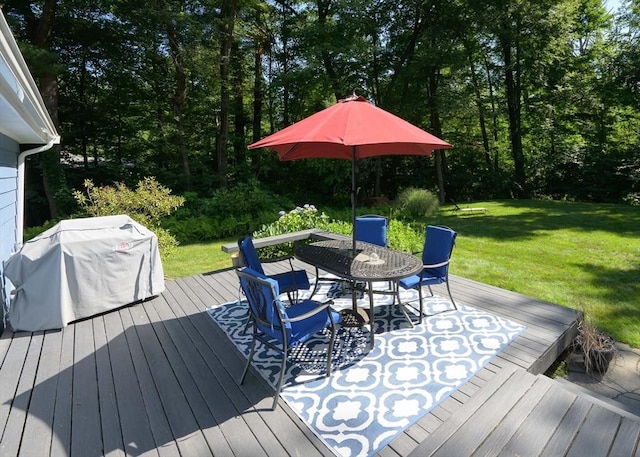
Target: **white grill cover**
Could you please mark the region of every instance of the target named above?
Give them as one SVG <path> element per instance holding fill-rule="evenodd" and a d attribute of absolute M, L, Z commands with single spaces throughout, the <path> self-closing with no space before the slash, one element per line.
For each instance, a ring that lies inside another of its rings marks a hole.
<path fill-rule="evenodd" d="M 154 233 L 125 215 L 65 220 L 24 244 L 22 248 L 5 262 L 4 273 L 16 289 L 12 291 L 8 314 L 8 322 L 13 330 L 33 331 L 62 328 L 70 322 L 91 316 L 160 294 L 164 289 L 164 274 L 159 254 L 157 238 Z"/>

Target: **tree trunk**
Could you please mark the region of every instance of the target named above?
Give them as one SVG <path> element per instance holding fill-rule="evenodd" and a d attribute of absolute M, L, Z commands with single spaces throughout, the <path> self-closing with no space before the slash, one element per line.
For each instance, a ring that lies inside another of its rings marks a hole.
<path fill-rule="evenodd" d="M 234 39 L 232 55 L 233 56 L 231 67 L 233 87 L 233 106 L 234 128 L 233 140 L 234 158 L 236 164 L 244 162 L 245 149 L 245 142 L 246 118 L 244 110 L 243 95 L 243 87 L 244 75 L 241 60 L 239 56 L 239 45 L 237 40 Z"/>
<path fill-rule="evenodd" d="M 227 182 L 227 148 L 229 124 L 230 99 L 229 74 L 231 53 L 234 29 L 237 11 L 237 0 L 223 0 L 221 15 L 222 31 L 222 37 L 220 70 L 221 90 L 220 119 L 220 130 L 216 148 L 218 173 L 221 185 L 225 186 Z"/>
<path fill-rule="evenodd" d="M 56 191 L 66 187 L 64 174 L 60 164 L 60 147 L 58 145 L 39 155 L 42 168 L 44 190 L 48 203 L 51 218 L 56 218 L 60 214 L 56 197 Z M 39 48 L 48 51 L 50 50 L 50 42 L 57 4 L 57 0 L 46 0 L 42 8 L 42 14 L 33 27 L 31 39 L 32 43 Z M 59 129 L 58 108 L 58 87 L 57 76 L 52 69 L 43 71 L 39 75 L 40 90 L 42 98 L 56 129 Z"/>
<path fill-rule="evenodd" d="M 439 73 L 438 69 L 433 68 L 429 73 L 428 82 L 428 102 L 430 114 L 430 122 L 431 132 L 436 136 L 440 138 L 442 135 L 442 129 L 436 95 L 438 86 Z M 446 195 L 444 181 L 444 171 L 446 168 L 446 159 L 444 150 L 434 150 L 436 176 L 438 188 L 438 195 L 440 204 L 446 203 Z"/>
<path fill-rule="evenodd" d="M 177 31 L 171 19 L 173 15 L 168 9 L 165 2 L 161 1 L 160 6 L 167 11 L 166 19 L 164 24 L 169 44 L 170 51 L 175 73 L 175 84 L 174 93 L 172 99 L 172 112 L 175 125 L 175 132 L 173 136 L 174 144 L 180 160 L 184 178 L 185 189 L 189 191 L 192 187 L 192 183 L 188 153 L 185 143 L 184 126 L 184 107 L 187 97 L 187 76 L 184 65 L 184 61 L 182 47 L 180 43 Z M 184 3 L 178 5 L 179 12 L 176 14 L 182 14 L 184 10 Z"/>
<path fill-rule="evenodd" d="M 291 14 L 291 13 L 288 9 L 287 0 L 281 2 L 282 10 L 281 31 L 282 39 L 281 37 L 282 45 L 282 76 L 286 79 L 289 75 L 289 58 L 288 60 L 289 31 L 287 21 Z M 288 85 L 284 84 L 282 88 L 283 93 L 283 97 L 282 101 L 283 105 L 283 127 L 290 125 L 289 108 L 289 92 Z M 272 123 L 272 132 L 274 127 Z"/>
<path fill-rule="evenodd" d="M 472 84 L 474 88 L 476 103 L 478 109 L 479 123 L 481 131 L 485 161 L 488 170 L 492 171 L 492 162 L 489 139 L 486 124 L 484 106 L 482 99 L 479 81 L 475 71 L 473 55 L 467 46 L 468 57 Z"/>
<path fill-rule="evenodd" d="M 492 128 L 494 144 L 494 163 L 493 168 L 496 173 L 500 170 L 499 160 L 498 137 L 498 116 L 496 106 L 494 91 L 493 81 L 491 74 L 489 62 L 485 53 L 484 60 L 487 77 L 487 81 L 489 90 L 489 94 L 491 102 L 492 124 Z"/>
<path fill-rule="evenodd" d="M 516 59 L 512 58 L 512 42 L 505 40 L 502 45 L 505 69 L 505 79 L 508 111 L 509 117 L 509 127 L 512 151 L 512 155 L 514 162 L 514 181 L 518 187 L 517 191 L 520 198 L 525 197 L 525 168 L 522 141 L 521 124 L 520 75 L 518 46 L 516 42 Z"/>
<path fill-rule="evenodd" d="M 261 137 L 262 112 L 263 92 L 262 60 L 264 52 L 264 48 L 260 39 L 256 39 L 254 54 L 254 77 L 253 100 L 253 124 L 252 128 L 253 132 L 253 142 L 258 141 Z"/>

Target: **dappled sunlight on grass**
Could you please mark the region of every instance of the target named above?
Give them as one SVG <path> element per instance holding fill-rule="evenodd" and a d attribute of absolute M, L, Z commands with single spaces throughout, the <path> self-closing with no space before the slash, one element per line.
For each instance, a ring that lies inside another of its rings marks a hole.
<path fill-rule="evenodd" d="M 577 309 L 586 308 L 593 316 L 597 325 L 620 341 L 640 347 L 640 244 L 640 210 L 629 206 L 545 201 L 511 201 L 507 202 L 476 202 L 468 206 L 481 206 L 487 208 L 487 213 L 462 214 L 444 207 L 437 222 L 451 227 L 460 233 L 452 262 L 451 273 L 541 299 Z"/>

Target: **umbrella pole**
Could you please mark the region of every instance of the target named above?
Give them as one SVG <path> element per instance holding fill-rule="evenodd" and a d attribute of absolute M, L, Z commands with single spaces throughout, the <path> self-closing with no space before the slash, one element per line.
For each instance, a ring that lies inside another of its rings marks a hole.
<path fill-rule="evenodd" d="M 355 144 L 352 148 L 352 188 L 351 193 L 352 215 L 352 258 L 356 258 L 356 148 Z"/>

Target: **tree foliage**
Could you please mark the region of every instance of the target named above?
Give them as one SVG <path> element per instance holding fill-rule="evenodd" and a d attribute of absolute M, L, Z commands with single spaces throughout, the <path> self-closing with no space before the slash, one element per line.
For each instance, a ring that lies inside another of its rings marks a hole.
<path fill-rule="evenodd" d="M 361 160 L 358 164 L 360 199 L 383 195 L 394 199 L 406 187 L 430 189 L 438 194 L 440 201 L 530 196 L 601 201 L 639 201 L 640 188 L 640 115 L 636 110 L 640 94 L 640 18 L 637 2 L 629 2 L 615 15 L 609 13 L 601 0 L 356 0 L 245 0 L 38 0 L 5 0 L 4 11 L 44 92 L 57 82 L 57 92 L 46 92 L 63 138 L 59 161 L 65 176 L 53 179 L 56 170 L 47 164 L 45 185 L 54 186 L 57 209 L 68 209 L 71 192 L 89 178 L 99 186 L 118 181 L 130 186 L 149 175 L 178 193 L 189 192 L 203 198 L 252 179 L 265 188 L 301 204 L 307 201 L 330 205 L 347 204 L 351 164 L 331 159 L 281 163 L 271 150 L 247 151 L 246 145 L 303 118 L 354 92 L 455 145 L 454 150 L 436 152 L 432 158 L 395 156 Z M 51 27 L 45 46 L 35 29 L 45 23 Z M 39 163 L 32 157 L 29 173 L 40 173 Z M 41 220 L 50 218 L 43 207 Z"/>

